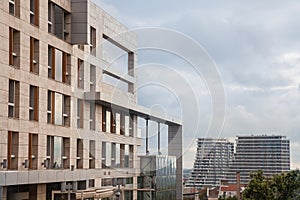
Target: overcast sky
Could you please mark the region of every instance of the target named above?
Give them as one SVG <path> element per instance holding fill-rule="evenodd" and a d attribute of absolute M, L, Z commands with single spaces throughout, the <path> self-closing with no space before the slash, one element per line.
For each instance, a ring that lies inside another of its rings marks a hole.
<path fill-rule="evenodd" d="M 97 4 L 130 29 L 150 27 L 168 28 L 179 32 L 193 39 L 202 46 L 218 69 L 223 82 L 226 98 L 226 116 L 223 130 L 220 136 L 211 134 L 210 137 L 226 137 L 233 138 L 237 135 L 256 134 L 284 134 L 291 140 L 291 168 L 300 168 L 300 80 L 300 1 L 259 0 L 245 1 L 219 1 L 215 0 L 209 1 L 200 0 L 180 1 L 169 0 L 159 1 L 155 0 L 151 1 L 130 0 L 124 1 L 94 0 Z M 195 154 L 195 137 L 205 137 L 208 129 L 213 108 L 210 93 L 205 84 L 205 78 L 195 77 L 193 71 L 186 70 L 188 65 L 181 60 L 167 53 L 149 51 L 145 51 L 139 54 L 139 63 L 144 74 L 149 71 L 162 67 L 158 65 L 176 68 L 176 72 L 182 73 L 186 83 L 192 85 L 191 89 L 196 91 L 197 109 L 197 117 L 201 119 L 196 133 L 191 133 L 188 127 L 193 126 L 193 116 L 188 116 L 190 120 L 184 120 L 184 136 L 185 144 L 184 167 L 188 168 L 192 167 Z M 167 91 L 163 92 L 161 88 L 152 86 L 140 89 L 139 103 L 143 105 L 148 106 L 160 104 L 160 109 L 167 113 L 176 115 L 183 112 L 175 109 L 179 99 L 174 96 L 166 97 Z M 165 74 L 161 77 L 172 79 Z M 148 74 L 144 79 L 151 78 Z M 178 83 L 177 87 L 184 87 Z M 146 63 L 157 63 L 151 65 Z M 188 102 L 178 102 L 183 104 Z"/>

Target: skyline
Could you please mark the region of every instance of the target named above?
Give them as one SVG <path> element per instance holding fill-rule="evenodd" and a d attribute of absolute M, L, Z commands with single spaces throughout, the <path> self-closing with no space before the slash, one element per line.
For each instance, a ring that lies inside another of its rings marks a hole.
<path fill-rule="evenodd" d="M 236 1 L 219 2 L 191 1 L 187 3 L 168 1 L 160 2 L 156 1 L 148 2 L 131 1 L 127 2 L 114 2 L 103 0 L 93 0 L 97 4 L 130 29 L 149 27 L 156 27 L 178 31 L 184 35 L 191 38 L 201 45 L 218 69 L 223 82 L 226 98 L 226 116 L 221 136 L 217 132 L 206 137 L 229 138 L 233 139 L 237 135 L 283 134 L 291 141 L 291 169 L 300 168 L 300 154 L 298 150 L 300 146 L 300 138 L 297 133 L 300 129 L 300 108 L 299 103 L 300 97 L 299 88 L 300 66 L 299 33 L 300 28 L 299 18 L 300 2 L 292 1 L 287 2 L 273 1 L 267 1 L 263 2 L 255 1 L 241 3 Z M 165 66 L 174 67 L 184 78 L 192 89 L 196 91 L 199 125 L 195 134 L 189 129 L 193 122 L 184 121 L 184 140 L 194 142 L 187 144 L 185 141 L 184 167 L 190 169 L 195 158 L 196 148 L 196 138 L 205 136 L 209 126 L 212 109 L 210 96 L 203 79 L 194 76 L 184 62 L 165 53 L 149 52 L 139 54 L 139 65 L 144 65 L 148 63 L 157 63 Z M 158 101 L 164 102 L 156 107 L 169 115 L 179 116 L 180 112 L 173 107 L 176 103 L 176 98 L 172 97 L 165 91 L 157 87 L 149 87 L 138 90 L 144 98 L 139 98 L 139 103 L 146 106 L 153 106 L 153 101 Z M 151 76 L 142 76 L 143 81 L 151 80 Z M 193 116 L 185 116 L 190 119 L 194 119 Z M 159 90 L 161 95 L 155 95 Z M 180 102 L 184 105 L 190 102 Z M 151 75 L 151 71 L 145 74 Z M 175 87 L 181 88 L 181 84 Z"/>

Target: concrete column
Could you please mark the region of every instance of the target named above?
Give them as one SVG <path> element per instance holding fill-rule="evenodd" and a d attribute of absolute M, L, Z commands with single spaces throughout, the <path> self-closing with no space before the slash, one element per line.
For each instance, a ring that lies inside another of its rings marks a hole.
<path fill-rule="evenodd" d="M 176 156 L 176 198 L 177 200 L 181 200 L 182 198 L 182 183 L 183 185 L 182 176 L 182 127 L 183 126 L 170 124 L 168 130 L 168 154 L 171 156 Z"/>
<path fill-rule="evenodd" d="M 161 155 L 160 144 L 160 122 L 158 122 L 158 155 Z"/>
<path fill-rule="evenodd" d="M 149 130 L 148 123 L 149 125 L 148 120 L 147 118 L 146 120 L 146 155 L 150 154 L 149 153 L 149 140 L 148 142 L 149 134 Z"/>

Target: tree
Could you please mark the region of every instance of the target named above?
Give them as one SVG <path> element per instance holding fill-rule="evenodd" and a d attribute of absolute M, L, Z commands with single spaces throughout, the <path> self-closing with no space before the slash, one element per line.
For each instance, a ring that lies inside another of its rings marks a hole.
<path fill-rule="evenodd" d="M 272 179 L 266 179 L 263 175 L 262 171 L 259 171 L 250 175 L 251 179 L 249 183 L 247 188 L 243 191 L 243 200 L 255 200 L 259 199 L 260 200 L 300 200 L 300 170 L 294 170 L 289 172 L 280 174 L 274 175 Z"/>
<path fill-rule="evenodd" d="M 218 200 L 238 200 L 236 196 L 230 197 L 232 196 L 226 197 L 225 195 L 223 196 L 218 198 Z"/>
<path fill-rule="evenodd" d="M 246 200 L 267 200 L 272 199 L 271 197 L 269 183 L 267 179 L 263 176 L 263 172 L 261 171 L 257 171 L 259 172 L 251 173 L 250 175 L 251 179 L 249 183 L 247 188 L 244 190 L 243 195 L 243 199 Z"/>

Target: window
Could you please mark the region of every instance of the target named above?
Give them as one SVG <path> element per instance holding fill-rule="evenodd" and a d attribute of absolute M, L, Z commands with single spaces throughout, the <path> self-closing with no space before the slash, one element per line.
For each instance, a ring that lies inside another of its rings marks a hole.
<path fill-rule="evenodd" d="M 90 140 L 89 143 L 89 167 L 90 169 L 94 169 L 95 167 L 95 152 L 96 154 L 95 146 L 95 142 L 94 140 Z"/>
<path fill-rule="evenodd" d="M 111 127 L 112 129 L 111 124 L 112 114 L 110 113 L 112 113 L 110 108 L 103 106 L 102 107 L 102 131 L 105 132 L 111 132 Z"/>
<path fill-rule="evenodd" d="M 131 114 L 127 115 L 129 114 L 125 114 L 125 120 L 124 118 L 125 124 L 125 136 L 133 136 L 133 117 L 135 117 Z"/>
<path fill-rule="evenodd" d="M 16 170 L 18 169 L 18 162 L 19 144 L 19 134 L 18 132 L 8 131 L 8 135 L 7 150 L 7 160 L 8 162 L 7 169 Z"/>
<path fill-rule="evenodd" d="M 125 144 L 120 144 L 120 168 L 124 168 L 125 164 L 124 166 L 125 156 Z"/>
<path fill-rule="evenodd" d="M 90 130 L 95 130 L 95 123 L 96 125 L 95 120 L 95 104 L 94 102 L 90 102 L 90 120 L 89 118 L 90 126 Z"/>
<path fill-rule="evenodd" d="M 62 8 L 55 4 L 51 2 L 48 5 L 48 32 L 54 34 L 59 38 L 64 40 L 68 42 L 70 42 L 71 38 L 70 39 L 71 23 L 71 14 L 66 11 Z"/>
<path fill-rule="evenodd" d="M 39 26 L 39 0 L 30 0 L 30 23 L 35 25 L 38 26 Z"/>
<path fill-rule="evenodd" d="M 102 143 L 102 168 L 111 168 L 111 162 L 112 148 L 111 150 L 112 145 L 111 143 L 103 142 Z"/>
<path fill-rule="evenodd" d="M 53 124 L 66 126 L 70 126 L 70 96 L 65 95 L 55 92 L 48 90 L 48 94 L 47 111 L 47 122 Z"/>
<path fill-rule="evenodd" d="M 69 169 L 70 167 L 70 138 L 65 138 L 64 136 L 63 141 L 63 157 L 62 155 L 63 163 L 63 168 L 65 169 Z"/>
<path fill-rule="evenodd" d="M 70 138 L 61 137 L 53 136 L 47 136 L 47 158 L 49 163 L 48 168 L 51 169 L 62 169 L 60 168 L 68 169 L 70 161 L 69 162 L 70 152 Z"/>
<path fill-rule="evenodd" d="M 127 168 L 129 167 L 129 145 L 125 145 L 124 156 L 125 154 L 124 159 L 124 167 Z"/>
<path fill-rule="evenodd" d="M 77 128 L 83 128 L 84 124 L 84 108 L 83 110 L 84 105 L 82 104 L 84 104 L 83 100 L 79 99 L 77 101 Z"/>
<path fill-rule="evenodd" d="M 82 169 L 83 167 L 83 149 L 84 151 L 83 146 L 83 140 L 81 139 L 77 139 L 77 147 L 76 162 L 76 168 L 78 169 Z"/>
<path fill-rule="evenodd" d="M 83 89 L 84 89 L 84 64 L 83 60 L 79 59 L 78 60 L 78 66 L 77 75 L 78 73 L 77 79 L 78 77 L 77 84 L 78 88 Z"/>
<path fill-rule="evenodd" d="M 111 129 L 110 127 L 111 133 L 116 133 L 116 122 L 115 118 L 116 116 L 116 112 L 112 110 L 111 110 L 110 114 L 111 112 L 111 118 L 110 116 L 111 122 Z"/>
<path fill-rule="evenodd" d="M 90 65 L 90 90 L 91 92 L 95 92 L 96 88 L 96 66 L 92 65 Z"/>
<path fill-rule="evenodd" d="M 96 29 L 92 27 L 90 27 L 90 54 L 94 56 L 96 56 Z"/>
<path fill-rule="evenodd" d="M 16 17 L 20 18 L 20 0 L 9 0 L 9 12 L 10 14 L 15 16 Z"/>
<path fill-rule="evenodd" d="M 38 121 L 39 113 L 38 114 L 39 110 L 39 88 L 36 86 L 34 86 L 30 85 L 30 89 L 29 110 L 29 120 L 31 120 Z"/>
<path fill-rule="evenodd" d="M 17 68 L 20 68 L 20 32 L 12 28 L 9 28 L 9 65 L 13 66 Z"/>
<path fill-rule="evenodd" d="M 29 135 L 28 150 L 29 169 L 37 169 L 38 165 L 38 134 L 34 134 L 30 133 Z"/>
<path fill-rule="evenodd" d="M 56 80 L 70 85 L 71 83 L 71 79 L 70 74 L 71 76 L 71 57 L 70 55 L 55 48 L 51 46 L 48 46 L 48 78 L 51 78 Z"/>
<path fill-rule="evenodd" d="M 38 74 L 39 74 L 39 41 L 36 39 L 32 37 L 30 37 L 30 72 L 32 72 Z"/>
<path fill-rule="evenodd" d="M 91 188 L 95 187 L 95 179 L 89 179 L 89 186 L 88 184 L 89 188 Z"/>
<path fill-rule="evenodd" d="M 120 149 L 120 144 L 116 144 L 116 149 L 115 162 L 115 166 L 116 168 L 120 168 L 120 152 L 121 154 Z"/>
<path fill-rule="evenodd" d="M 19 81 L 9 80 L 9 90 L 8 109 L 8 117 L 17 118 L 19 118 L 19 100 L 20 96 L 19 89 Z"/>

